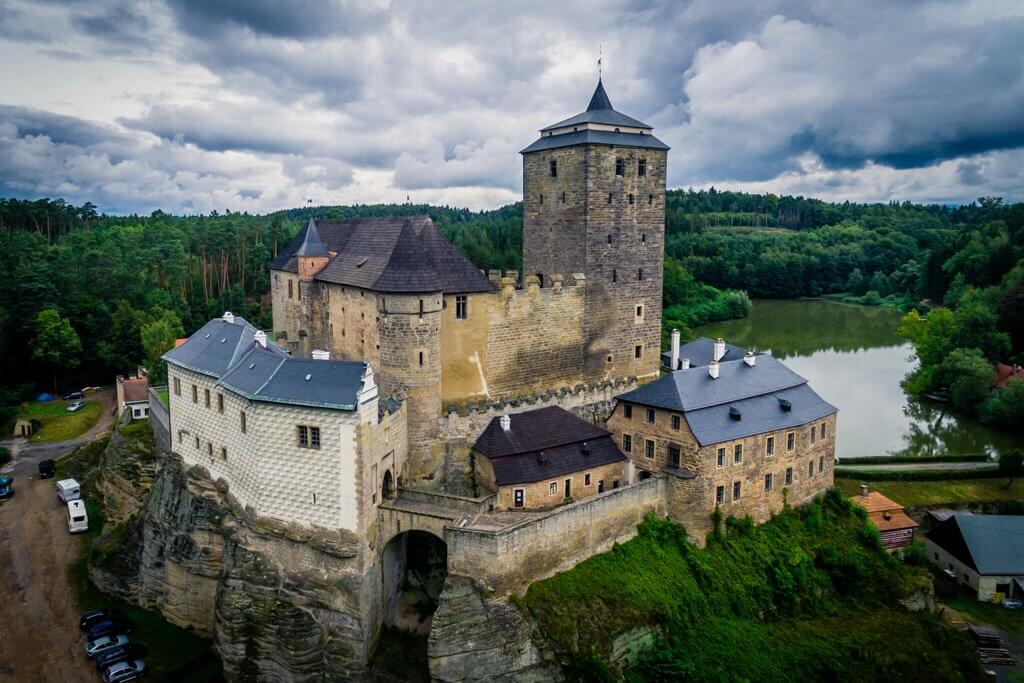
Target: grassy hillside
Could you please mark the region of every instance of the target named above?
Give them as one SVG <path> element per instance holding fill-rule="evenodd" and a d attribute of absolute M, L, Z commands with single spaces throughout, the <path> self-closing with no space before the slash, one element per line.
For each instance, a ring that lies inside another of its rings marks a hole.
<path fill-rule="evenodd" d="M 882 550 L 877 532 L 865 520 L 865 515 L 834 490 L 805 509 L 787 511 L 758 528 L 743 520 L 729 520 L 724 534 L 710 540 L 706 550 L 687 544 L 684 529 L 666 521 L 649 519 L 641 525 L 638 537 L 559 575 L 531 586 L 522 604 L 560 657 L 569 680 L 616 680 L 620 672 L 627 681 L 844 680 L 981 681 L 978 661 L 965 637 L 929 614 L 911 613 L 899 606 L 899 599 L 930 583 L 924 570 L 903 565 Z M 608 662 L 621 647 L 620 635 L 654 632 L 632 665 L 621 672 Z"/>

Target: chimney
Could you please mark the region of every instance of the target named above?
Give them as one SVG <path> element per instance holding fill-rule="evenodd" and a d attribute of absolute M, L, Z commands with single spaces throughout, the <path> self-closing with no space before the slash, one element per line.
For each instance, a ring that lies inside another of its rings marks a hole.
<path fill-rule="evenodd" d="M 688 358 L 684 358 L 680 360 L 680 369 L 683 370 L 688 370 L 690 367 L 690 359 Z"/>
<path fill-rule="evenodd" d="M 330 353 L 328 350 L 318 349 L 314 349 L 311 353 L 313 360 L 330 360 Z"/>
<path fill-rule="evenodd" d="M 714 356 L 713 360 L 720 361 L 724 356 L 726 351 L 724 338 L 720 337 L 715 340 L 714 346 Z"/>
<path fill-rule="evenodd" d="M 869 492 L 869 488 L 866 484 L 861 484 L 860 487 L 860 495 L 862 496 L 866 496 Z"/>
<path fill-rule="evenodd" d="M 267 344 L 267 336 L 265 332 L 261 330 L 257 330 L 254 334 L 254 338 L 256 343 L 262 347 L 266 348 Z"/>
<path fill-rule="evenodd" d="M 673 371 L 680 369 L 679 359 L 680 349 L 680 333 L 678 329 L 673 329 L 671 333 L 671 353 L 670 360 L 671 358 L 670 369 Z"/>
<path fill-rule="evenodd" d="M 223 321 L 229 324 L 234 324 L 235 318 L 234 314 L 229 311 L 225 311 L 222 316 Z"/>
<path fill-rule="evenodd" d="M 708 375 L 713 379 L 717 379 L 719 376 L 719 364 L 717 360 L 711 360 L 708 365 Z"/>
<path fill-rule="evenodd" d="M 509 432 L 511 429 L 511 419 L 510 415 L 505 414 L 500 417 L 500 425 L 504 432 Z"/>
<path fill-rule="evenodd" d="M 752 350 L 748 350 L 745 355 L 743 360 L 748 367 L 755 367 L 756 361 L 756 357 Z"/>

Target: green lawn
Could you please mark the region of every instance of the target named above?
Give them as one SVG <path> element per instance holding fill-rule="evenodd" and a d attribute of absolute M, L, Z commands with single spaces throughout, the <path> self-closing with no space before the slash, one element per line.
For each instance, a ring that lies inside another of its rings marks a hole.
<path fill-rule="evenodd" d="M 160 399 L 165 407 L 169 408 L 169 390 L 165 388 L 157 392 Z"/>
<path fill-rule="evenodd" d="M 78 437 L 95 425 L 102 415 L 103 405 L 99 401 L 87 400 L 83 408 L 73 413 L 67 412 L 68 401 L 57 400 L 47 403 L 32 402 L 23 404 L 19 417 L 40 421 L 41 428 L 28 439 L 33 443 L 43 443 L 61 441 Z"/>
<path fill-rule="evenodd" d="M 1011 501 L 1024 499 L 1024 480 L 1017 479 L 1009 489 L 1005 488 L 1005 479 L 975 479 L 971 480 L 908 481 L 873 481 L 868 483 L 871 489 L 877 491 L 907 507 L 932 506 L 947 504 Z M 854 479 L 840 478 L 835 479 L 836 484 L 848 496 L 858 495 L 859 491 L 859 482 Z"/>
<path fill-rule="evenodd" d="M 1024 643 L 1024 611 L 1007 609 L 999 605 L 978 601 L 974 595 L 966 592 L 962 592 L 955 598 L 942 600 L 943 604 L 959 613 L 969 622 L 973 624 L 987 624 L 995 627 L 1005 632 L 1008 637 Z"/>

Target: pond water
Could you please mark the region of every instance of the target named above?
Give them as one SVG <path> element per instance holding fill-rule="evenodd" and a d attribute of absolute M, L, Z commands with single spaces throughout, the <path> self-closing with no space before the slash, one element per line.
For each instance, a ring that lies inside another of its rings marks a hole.
<path fill-rule="evenodd" d="M 951 412 L 949 405 L 913 399 L 904 392 L 900 383 L 916 364 L 912 347 L 896 334 L 901 314 L 878 308 L 814 300 L 757 300 L 748 318 L 702 326 L 696 330 L 696 335 L 725 338 L 727 342 L 772 353 L 805 378 L 820 396 L 839 408 L 837 454 L 841 457 L 999 453 L 1006 449 L 1024 446 L 1023 437 L 984 426 L 972 419 Z"/>

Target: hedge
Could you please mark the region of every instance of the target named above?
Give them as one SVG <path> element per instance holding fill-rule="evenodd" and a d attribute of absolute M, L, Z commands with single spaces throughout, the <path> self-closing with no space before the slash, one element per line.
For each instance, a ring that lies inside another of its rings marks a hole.
<path fill-rule="evenodd" d="M 989 462 L 989 456 L 982 454 L 959 455 L 951 454 L 934 456 L 892 456 L 860 457 L 841 457 L 837 459 L 837 466 L 856 465 L 902 464 L 964 462 Z"/>
<path fill-rule="evenodd" d="M 948 469 L 930 470 L 873 470 L 839 469 L 835 470 L 835 478 L 849 479 L 865 481 L 930 481 L 1002 478 L 1007 476 L 997 468 L 952 470 Z"/>

